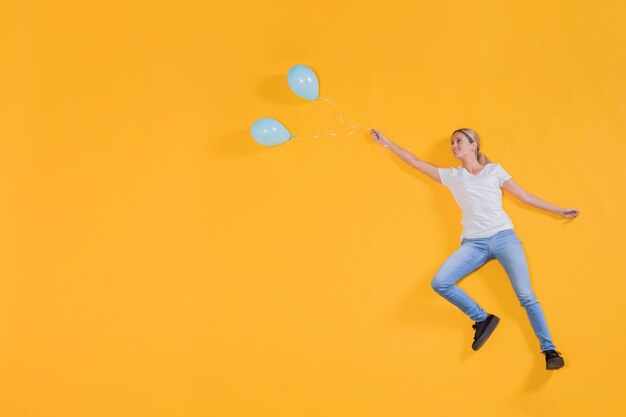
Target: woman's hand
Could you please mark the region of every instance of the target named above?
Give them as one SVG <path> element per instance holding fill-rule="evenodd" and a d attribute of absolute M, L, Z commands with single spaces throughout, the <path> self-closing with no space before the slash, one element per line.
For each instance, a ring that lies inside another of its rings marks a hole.
<path fill-rule="evenodd" d="M 388 146 L 388 138 L 381 132 L 375 129 L 371 129 L 371 134 L 374 139 L 381 145 L 386 146 Z"/>
<path fill-rule="evenodd" d="M 569 219 L 574 219 L 578 216 L 580 212 L 578 210 L 571 208 L 564 208 L 560 210 L 560 215 Z"/>

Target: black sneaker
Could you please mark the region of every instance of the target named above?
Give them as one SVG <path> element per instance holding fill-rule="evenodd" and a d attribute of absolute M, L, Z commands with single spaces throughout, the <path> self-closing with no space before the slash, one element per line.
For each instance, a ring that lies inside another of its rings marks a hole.
<path fill-rule="evenodd" d="M 477 351 L 483 345 L 498 325 L 500 319 L 496 315 L 489 314 L 487 319 L 479 322 L 475 322 L 472 326 L 473 329 L 475 329 L 474 341 L 472 345 L 472 350 Z"/>
<path fill-rule="evenodd" d="M 546 370 L 555 370 L 559 369 L 564 366 L 564 359 L 560 355 L 560 353 L 555 350 L 548 350 L 541 352 L 545 355 L 546 363 Z"/>

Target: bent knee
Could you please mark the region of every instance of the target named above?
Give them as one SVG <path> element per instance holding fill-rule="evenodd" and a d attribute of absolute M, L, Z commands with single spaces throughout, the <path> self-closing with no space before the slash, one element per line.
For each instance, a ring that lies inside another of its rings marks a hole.
<path fill-rule="evenodd" d="M 532 291 L 528 291 L 530 292 L 525 292 L 521 294 L 520 294 L 518 298 L 521 306 L 525 307 L 538 303 L 538 301 L 535 295 Z"/>
<path fill-rule="evenodd" d="M 450 284 L 446 283 L 444 280 L 437 276 L 435 276 L 431 281 L 431 286 L 434 291 L 439 294 L 440 294 L 446 291 L 450 286 Z"/>

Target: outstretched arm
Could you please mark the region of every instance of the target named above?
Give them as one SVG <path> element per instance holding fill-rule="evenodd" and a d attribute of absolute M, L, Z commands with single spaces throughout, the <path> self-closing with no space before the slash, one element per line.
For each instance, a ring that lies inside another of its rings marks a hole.
<path fill-rule="evenodd" d="M 527 192 L 518 184 L 513 179 L 509 179 L 503 183 L 502 188 L 509 192 L 521 201 L 532 206 L 536 207 L 567 218 L 572 219 L 576 218 L 580 214 L 578 210 L 571 208 L 560 208 L 543 200 L 538 197 Z"/>
<path fill-rule="evenodd" d="M 439 183 L 441 183 L 438 167 L 431 164 L 418 158 L 410 152 L 397 145 L 389 139 L 381 132 L 371 128 L 371 135 L 377 142 L 384 146 L 389 148 L 395 154 L 410 165 Z"/>

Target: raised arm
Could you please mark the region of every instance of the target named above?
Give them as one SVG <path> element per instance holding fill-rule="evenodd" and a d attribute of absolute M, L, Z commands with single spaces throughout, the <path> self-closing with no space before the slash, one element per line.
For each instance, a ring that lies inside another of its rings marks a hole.
<path fill-rule="evenodd" d="M 395 154 L 410 165 L 429 177 L 438 182 L 441 183 L 438 167 L 431 164 L 416 157 L 415 155 L 399 146 L 389 139 L 381 132 L 371 128 L 371 135 L 378 143 L 390 149 Z"/>
<path fill-rule="evenodd" d="M 543 200 L 538 197 L 527 192 L 511 178 L 503 183 L 502 188 L 510 193 L 521 201 L 527 204 L 550 212 L 570 219 L 574 219 L 578 216 L 579 212 L 578 210 L 571 208 L 560 208 Z"/>

